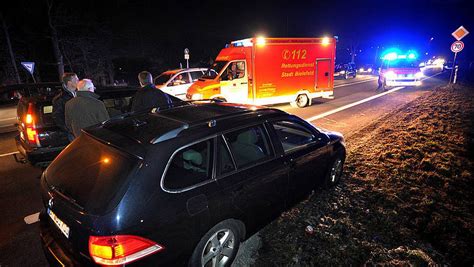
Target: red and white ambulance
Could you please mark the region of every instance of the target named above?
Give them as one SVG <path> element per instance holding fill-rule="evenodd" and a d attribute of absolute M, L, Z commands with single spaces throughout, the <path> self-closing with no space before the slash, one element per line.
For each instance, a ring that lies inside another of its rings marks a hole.
<path fill-rule="evenodd" d="M 334 85 L 333 73 L 335 60 L 336 39 L 332 38 L 269 38 L 257 37 L 231 42 L 220 52 L 211 68 L 196 82 L 188 89 L 187 98 L 192 100 L 209 99 L 220 99 L 228 102 L 250 104 L 265 105 L 289 102 L 299 107 L 311 106 L 311 99 L 317 97 L 332 98 Z"/>

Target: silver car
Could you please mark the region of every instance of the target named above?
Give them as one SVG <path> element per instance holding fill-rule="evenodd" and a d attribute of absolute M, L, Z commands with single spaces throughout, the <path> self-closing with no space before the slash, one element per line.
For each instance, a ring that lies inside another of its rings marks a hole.
<path fill-rule="evenodd" d="M 187 91 L 191 84 L 201 77 L 208 68 L 189 68 L 187 69 L 181 69 L 169 70 L 161 74 L 154 79 L 154 83 L 156 87 L 167 93 L 183 100 L 186 100 L 186 95 Z"/>

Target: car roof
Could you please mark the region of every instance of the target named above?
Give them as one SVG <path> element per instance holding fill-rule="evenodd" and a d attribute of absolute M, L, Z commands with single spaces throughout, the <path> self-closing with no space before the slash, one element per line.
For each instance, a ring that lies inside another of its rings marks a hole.
<path fill-rule="evenodd" d="M 46 83 L 26 84 L 20 84 L 12 85 L 4 87 L 0 87 L 0 93 L 3 90 L 8 91 L 15 90 L 19 91 L 22 96 L 28 98 L 40 98 L 44 100 L 48 100 L 51 99 L 58 94 L 58 91 L 62 89 L 62 84 L 59 82 L 44 82 Z M 112 96 L 119 93 L 122 94 L 130 94 L 138 90 L 138 87 L 130 86 L 105 86 L 97 85 L 95 92 L 102 97 L 106 96 L 107 97 Z"/>
<path fill-rule="evenodd" d="M 277 109 L 256 106 L 226 103 L 192 103 L 157 112 L 143 112 L 129 113 L 119 117 L 113 118 L 95 127 L 84 130 L 88 133 L 108 143 L 114 143 L 114 140 L 104 140 L 113 135 L 120 135 L 143 145 L 149 144 L 153 145 L 176 137 L 181 134 L 196 132 L 201 133 L 206 129 L 210 129 L 209 133 L 213 132 L 213 128 L 217 125 L 236 125 L 237 121 L 241 122 L 242 118 L 248 118 L 253 121 L 257 118 L 267 117 L 265 115 L 284 115 L 288 113 Z"/>
<path fill-rule="evenodd" d="M 189 68 L 185 69 L 178 69 L 168 70 L 162 73 L 163 74 L 168 74 L 172 75 L 180 72 L 184 72 L 199 71 L 207 70 L 207 68 Z"/>

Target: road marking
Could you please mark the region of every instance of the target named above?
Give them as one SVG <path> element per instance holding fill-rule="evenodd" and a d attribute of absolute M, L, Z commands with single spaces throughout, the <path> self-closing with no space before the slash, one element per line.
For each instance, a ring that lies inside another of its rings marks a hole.
<path fill-rule="evenodd" d="M 32 214 L 25 217 L 24 220 L 26 224 L 31 224 L 35 223 L 39 221 L 39 216 L 40 212 L 39 212 Z"/>
<path fill-rule="evenodd" d="M 334 88 L 344 87 L 347 86 L 363 83 L 376 80 L 378 79 L 374 77 L 374 78 L 369 79 L 365 80 L 352 83 L 345 84 L 335 85 Z"/>
<path fill-rule="evenodd" d="M 350 104 L 345 105 L 340 107 L 323 113 L 306 119 L 306 121 L 311 122 L 319 119 L 333 114 L 341 111 L 372 100 L 381 97 L 385 95 L 402 89 L 406 87 L 396 87 L 390 90 L 370 97 L 360 100 Z"/>
<path fill-rule="evenodd" d="M 19 154 L 19 153 L 17 150 L 16 152 L 12 152 L 3 154 L 0 154 L 0 157 L 11 156 L 9 155 Z"/>
<path fill-rule="evenodd" d="M 0 123 L 2 121 L 15 120 L 16 120 L 16 117 L 12 117 L 8 118 L 0 119 Z"/>
<path fill-rule="evenodd" d="M 383 96 L 397 91 L 402 89 L 406 87 L 400 86 L 379 94 L 360 100 L 350 104 L 345 105 L 340 107 L 323 113 L 306 119 L 306 121 L 311 122 L 322 118 L 333 114 L 341 111 L 372 100 Z M 422 79 L 422 81 L 431 78 L 440 74 L 442 73 L 438 73 L 433 75 Z"/>

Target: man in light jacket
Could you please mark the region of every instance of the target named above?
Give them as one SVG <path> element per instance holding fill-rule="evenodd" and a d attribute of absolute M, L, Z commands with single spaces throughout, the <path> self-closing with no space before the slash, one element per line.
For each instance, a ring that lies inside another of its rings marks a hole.
<path fill-rule="evenodd" d="M 65 106 L 65 119 L 67 128 L 72 132 L 76 139 L 81 133 L 82 129 L 102 122 L 109 119 L 109 115 L 103 102 L 97 98 L 100 96 L 94 93 L 95 87 L 90 79 L 84 79 L 79 81 L 77 85 L 78 90 L 76 96 L 67 102 Z"/>

